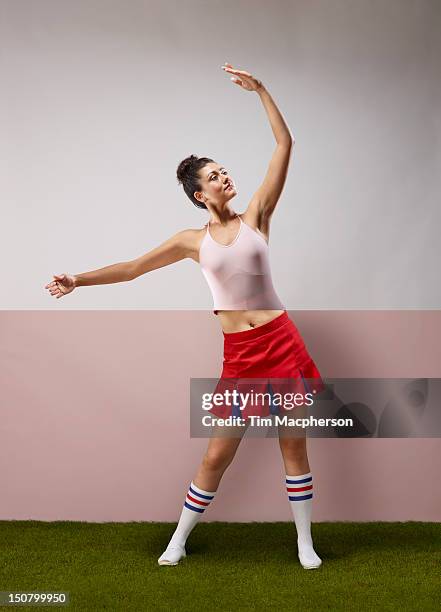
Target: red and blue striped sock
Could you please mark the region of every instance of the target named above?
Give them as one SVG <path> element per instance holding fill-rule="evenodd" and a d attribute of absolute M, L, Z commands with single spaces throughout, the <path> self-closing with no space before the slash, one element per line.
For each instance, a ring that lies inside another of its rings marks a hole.
<path fill-rule="evenodd" d="M 313 483 L 312 472 L 305 473 L 307 474 L 292 476 L 286 475 L 286 487 L 296 527 L 299 556 L 301 563 L 305 569 L 312 569 L 320 566 L 321 560 L 314 551 L 311 533 L 311 522 L 313 491 Z"/>
<path fill-rule="evenodd" d="M 208 492 L 195 485 L 193 480 L 189 487 L 179 521 L 176 529 L 172 537 L 173 543 L 177 543 L 183 546 L 190 533 L 206 509 L 214 498 L 216 492 Z"/>

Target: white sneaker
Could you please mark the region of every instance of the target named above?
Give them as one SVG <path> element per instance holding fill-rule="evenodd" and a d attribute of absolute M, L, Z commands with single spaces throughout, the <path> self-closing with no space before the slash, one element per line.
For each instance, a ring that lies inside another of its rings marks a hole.
<path fill-rule="evenodd" d="M 164 553 L 159 557 L 158 562 L 159 565 L 177 565 L 182 558 L 186 557 L 185 547 L 177 544 L 173 544 L 168 546 Z"/>

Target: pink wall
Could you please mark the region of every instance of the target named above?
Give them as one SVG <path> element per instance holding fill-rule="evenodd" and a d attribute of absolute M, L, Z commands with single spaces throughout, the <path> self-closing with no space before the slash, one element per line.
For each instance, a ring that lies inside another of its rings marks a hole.
<path fill-rule="evenodd" d="M 222 334 L 216 318 L 210 311 L 0 311 L 1 448 L 0 453 L 1 519 L 112 521 L 177 521 L 185 495 L 208 441 L 189 438 L 189 378 L 219 377 L 222 360 Z M 310 439 L 309 458 L 315 485 L 313 521 L 374 521 L 441 521 L 441 491 L 433 484 L 439 481 L 441 439 Z M 323 377 L 441 377 L 441 311 L 319 311 L 290 311 Z M 221 483 L 215 502 L 201 520 L 252 521 L 292 520 L 284 486 L 284 471 L 277 439 L 245 439 Z"/>

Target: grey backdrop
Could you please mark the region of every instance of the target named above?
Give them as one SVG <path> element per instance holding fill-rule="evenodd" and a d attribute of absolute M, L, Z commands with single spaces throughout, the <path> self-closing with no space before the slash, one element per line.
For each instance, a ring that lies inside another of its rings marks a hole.
<path fill-rule="evenodd" d="M 232 207 L 241 213 L 264 176 L 275 142 L 259 96 L 239 89 L 220 68 L 226 60 L 263 80 L 285 117 L 296 140 L 286 185 L 273 218 L 270 245 L 275 286 L 286 308 L 439 308 L 441 297 L 437 269 L 440 259 L 440 132 L 441 2 L 425 0 L 180 1 L 112 0 L 0 0 L 0 137 L 2 226 L 1 239 L 1 309 L 94 308 L 211 309 L 211 295 L 197 264 L 189 259 L 155 271 L 129 283 L 82 288 L 57 301 L 43 288 L 53 273 L 79 273 L 137 257 L 155 247 L 180 229 L 202 227 L 208 215 L 194 207 L 177 184 L 174 172 L 180 160 L 191 153 L 213 157 L 230 168 L 239 190 Z"/>

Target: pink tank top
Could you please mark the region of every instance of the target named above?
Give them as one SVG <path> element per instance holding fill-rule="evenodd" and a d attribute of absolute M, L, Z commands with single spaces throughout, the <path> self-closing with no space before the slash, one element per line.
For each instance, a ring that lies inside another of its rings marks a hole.
<path fill-rule="evenodd" d="M 275 291 L 272 282 L 269 258 L 269 247 L 265 239 L 239 217 L 240 223 L 239 233 L 229 245 L 222 245 L 213 239 L 209 230 L 209 223 L 206 224 L 207 230 L 200 247 L 199 258 L 202 272 L 206 279 L 212 293 L 214 305 L 214 315 L 220 310 L 286 310 Z"/>

